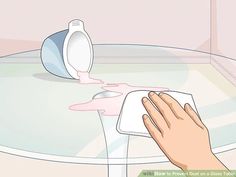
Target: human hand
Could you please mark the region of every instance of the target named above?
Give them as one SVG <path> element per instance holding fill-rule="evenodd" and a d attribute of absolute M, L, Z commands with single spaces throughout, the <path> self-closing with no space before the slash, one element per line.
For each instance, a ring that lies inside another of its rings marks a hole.
<path fill-rule="evenodd" d="M 189 104 L 185 104 L 184 108 L 172 97 L 169 94 L 161 93 L 158 96 L 155 92 L 151 92 L 148 94 L 149 98 L 144 97 L 142 100 L 143 105 L 148 113 L 143 115 L 143 120 L 146 127 L 152 137 L 167 157 L 173 164 L 177 166 L 183 170 L 228 170 L 216 157 L 211 150 L 209 135 L 208 130 L 201 120 L 197 113 L 195 112 Z"/>

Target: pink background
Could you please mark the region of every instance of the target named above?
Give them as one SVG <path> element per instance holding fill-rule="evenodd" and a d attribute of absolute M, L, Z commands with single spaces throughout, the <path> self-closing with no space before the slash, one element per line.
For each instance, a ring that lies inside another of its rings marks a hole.
<path fill-rule="evenodd" d="M 43 40 L 49 35 L 56 32 L 67 28 L 67 23 L 71 20 L 77 18 L 84 21 L 86 30 L 89 34 L 94 44 L 103 43 L 122 43 L 151 44 L 180 47 L 205 51 L 209 52 L 211 47 L 213 52 L 232 57 L 236 57 L 236 53 L 234 50 L 234 46 L 236 26 L 233 18 L 236 14 L 233 7 L 236 7 L 236 0 L 230 0 L 225 1 L 221 0 L 151 0 L 147 1 L 141 0 L 122 0 L 118 1 L 112 0 L 101 0 L 97 1 L 91 0 L 83 0 L 51 1 L 43 0 L 39 1 L 25 0 L 18 1 L 14 0 L 9 0 L 1 4 L 0 11 L 0 21 L 1 25 L 0 34 L 0 56 L 2 56 L 18 52 L 40 48 Z M 212 16 L 213 22 L 209 23 Z"/>
<path fill-rule="evenodd" d="M 216 34 L 218 34 L 214 37 L 215 41 L 212 41 L 216 44 L 213 49 L 213 53 L 217 53 L 223 55 L 233 58 L 236 58 L 236 19 L 235 21 L 236 13 L 236 9 L 235 11 L 236 5 L 236 1 L 234 0 L 224 0 L 226 1 L 221 0 L 217 0 L 216 7 L 217 11 L 216 20 Z"/>

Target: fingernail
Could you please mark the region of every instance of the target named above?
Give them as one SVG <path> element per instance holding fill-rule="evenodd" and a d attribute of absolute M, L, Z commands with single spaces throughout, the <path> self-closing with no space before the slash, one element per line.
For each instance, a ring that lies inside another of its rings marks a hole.
<path fill-rule="evenodd" d="M 186 107 L 189 109 L 191 109 L 191 105 L 190 107 L 189 103 L 186 103 Z"/>
<path fill-rule="evenodd" d="M 143 101 L 144 103 L 148 101 L 149 100 L 145 97 L 143 97 L 142 99 L 142 103 Z"/>
<path fill-rule="evenodd" d="M 144 120 L 147 119 L 146 115 L 144 114 L 143 113 L 142 117 Z"/>
<path fill-rule="evenodd" d="M 161 96 L 165 93 L 161 92 L 160 91 L 159 96 Z"/>
<path fill-rule="evenodd" d="M 188 108 L 192 110 L 192 108 L 190 104 L 188 103 L 187 102 Z"/>
<path fill-rule="evenodd" d="M 148 95 L 152 96 L 156 93 L 152 91 L 148 93 L 150 94 Z"/>

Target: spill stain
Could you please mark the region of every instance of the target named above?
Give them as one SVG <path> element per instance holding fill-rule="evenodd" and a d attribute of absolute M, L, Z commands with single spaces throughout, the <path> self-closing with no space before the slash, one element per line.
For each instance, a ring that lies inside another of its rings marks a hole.
<path fill-rule="evenodd" d="M 153 87 L 137 86 L 133 86 L 126 83 L 110 83 L 102 85 L 102 89 L 107 91 L 119 93 L 119 94 L 112 97 L 95 98 L 87 102 L 74 104 L 69 107 L 70 110 L 75 111 L 100 111 L 105 116 L 118 116 L 120 112 L 123 102 L 127 94 L 132 91 L 143 90 L 161 91 L 168 90 L 168 88 L 160 87 Z"/>

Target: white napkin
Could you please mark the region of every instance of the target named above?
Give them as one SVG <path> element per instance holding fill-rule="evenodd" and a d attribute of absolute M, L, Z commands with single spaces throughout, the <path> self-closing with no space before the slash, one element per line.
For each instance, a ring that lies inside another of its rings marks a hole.
<path fill-rule="evenodd" d="M 146 113 L 147 113 L 141 101 L 143 97 L 148 97 L 148 92 L 149 94 L 150 90 L 142 90 L 138 91 L 129 92 L 124 100 L 123 104 L 117 123 L 117 129 L 119 133 L 133 135 L 150 137 L 150 136 L 143 122 L 142 115 Z M 179 102 L 181 106 L 184 106 L 184 104 L 189 103 L 193 109 L 197 112 L 197 111 L 193 98 L 191 94 L 174 91 L 164 91 L 164 93 L 166 93 L 170 95 L 174 98 Z M 156 92 L 157 94 L 160 92 Z"/>

